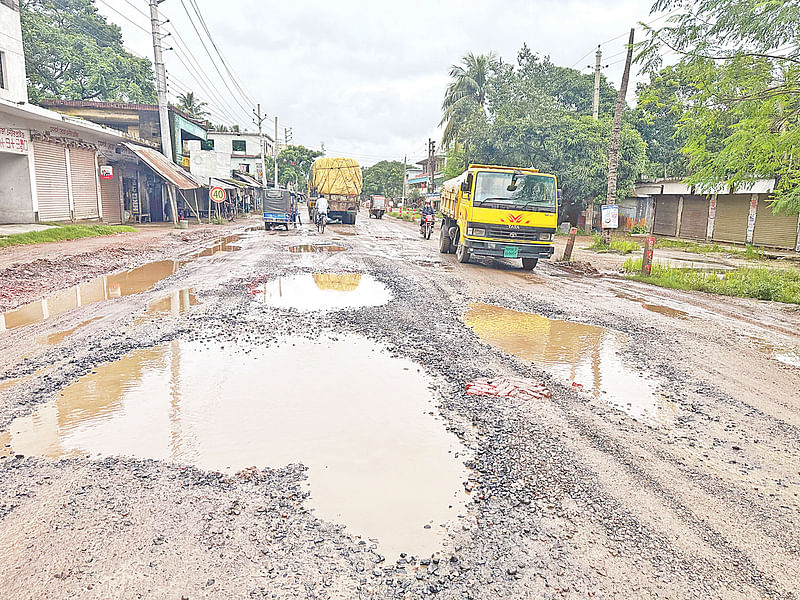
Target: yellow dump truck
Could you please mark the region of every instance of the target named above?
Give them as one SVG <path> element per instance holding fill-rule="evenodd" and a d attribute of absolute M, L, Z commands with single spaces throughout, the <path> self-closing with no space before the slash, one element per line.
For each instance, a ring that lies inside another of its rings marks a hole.
<path fill-rule="evenodd" d="M 362 170 L 355 160 L 347 158 L 319 158 L 313 163 L 311 186 L 316 193 L 316 197 L 323 195 L 328 199 L 329 209 L 328 215 L 330 219 L 340 221 L 345 224 L 355 224 L 359 206 L 359 199 L 362 189 Z M 315 208 L 315 199 L 309 203 L 310 219 Z"/>
<path fill-rule="evenodd" d="M 555 175 L 540 173 L 537 169 L 473 164 L 460 176 L 444 182 L 441 193 L 441 209 L 442 215 L 439 249 L 441 253 L 455 253 L 459 262 L 467 264 L 472 256 L 488 256 L 521 259 L 524 270 L 532 270 L 540 258 L 549 258 L 554 253 L 553 240 L 557 226 L 558 206 L 557 182 Z"/>

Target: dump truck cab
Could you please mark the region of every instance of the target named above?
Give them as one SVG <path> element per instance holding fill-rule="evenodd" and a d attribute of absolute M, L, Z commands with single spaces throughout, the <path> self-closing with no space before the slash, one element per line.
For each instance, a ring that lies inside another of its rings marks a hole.
<path fill-rule="evenodd" d="M 535 169 L 527 168 L 473 164 L 461 175 L 444 183 L 442 190 L 441 211 L 443 215 L 440 236 L 440 252 L 455 253 L 459 262 L 468 262 L 472 256 L 488 256 L 504 258 L 520 258 L 525 269 L 533 269 L 540 258 L 549 258 L 554 252 L 553 241 L 557 226 L 558 210 L 557 182 L 555 175 L 542 173 Z"/>

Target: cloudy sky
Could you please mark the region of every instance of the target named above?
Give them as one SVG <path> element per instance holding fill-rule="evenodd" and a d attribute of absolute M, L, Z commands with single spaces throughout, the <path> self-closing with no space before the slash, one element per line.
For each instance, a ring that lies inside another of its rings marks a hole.
<path fill-rule="evenodd" d="M 628 29 L 641 21 L 652 22 L 660 16 L 650 14 L 651 0 L 505 0 L 501 2 L 466 0 L 300 0 L 292 1 L 238 0 L 194 0 L 216 44 L 246 94 L 245 98 L 230 79 L 223 64 L 215 67 L 205 49 L 216 55 L 207 40 L 204 48 L 186 13 L 193 14 L 191 0 L 166 0 L 159 5 L 174 34 L 164 45 L 178 47 L 165 54 L 172 97 L 189 88 L 212 106 L 213 121 L 237 122 L 252 129 L 250 101 L 259 102 L 270 119 L 278 115 L 281 138 L 285 126 L 292 129 L 292 142 L 318 148 L 323 141 L 328 154 L 353 157 L 366 166 L 382 159 L 417 161 L 424 156 L 428 137 L 439 139 L 440 106 L 451 65 L 467 52 L 496 52 L 506 61 L 513 61 L 524 42 L 536 53 L 550 56 L 554 63 L 589 72 L 597 45 L 602 44 L 607 77 L 618 86 L 623 68 L 625 39 Z M 152 58 L 147 0 L 97 0 L 98 8 L 108 19 L 122 27 L 125 44 L 131 51 Z"/>

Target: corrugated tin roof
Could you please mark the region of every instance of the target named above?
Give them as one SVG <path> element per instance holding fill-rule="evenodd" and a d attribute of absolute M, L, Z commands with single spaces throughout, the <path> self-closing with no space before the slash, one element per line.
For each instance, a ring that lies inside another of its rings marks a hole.
<path fill-rule="evenodd" d="M 158 151 L 154 149 L 144 147 L 129 143 L 124 143 L 125 146 L 132 151 L 152 169 L 168 182 L 177 186 L 180 190 L 197 189 L 202 187 L 200 183 L 188 173 L 180 168 Z"/>
<path fill-rule="evenodd" d="M 234 177 L 237 177 L 247 184 L 252 187 L 262 187 L 262 185 L 255 179 L 244 173 L 240 172 L 234 171 Z"/>
<path fill-rule="evenodd" d="M 42 99 L 39 104 L 45 107 L 54 108 L 62 107 L 65 108 L 84 108 L 123 110 L 150 112 L 158 112 L 158 105 L 134 103 L 94 101 L 51 99 Z M 187 120 L 201 126 L 205 123 L 203 120 L 193 117 L 186 112 L 176 106 L 170 105 L 169 110 L 181 116 Z"/>

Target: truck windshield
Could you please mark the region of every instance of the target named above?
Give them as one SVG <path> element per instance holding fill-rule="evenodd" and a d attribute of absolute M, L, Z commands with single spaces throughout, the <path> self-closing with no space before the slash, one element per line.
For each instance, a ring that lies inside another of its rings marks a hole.
<path fill-rule="evenodd" d="M 474 207 L 545 212 L 556 212 L 556 191 L 555 180 L 552 176 L 503 172 L 482 172 L 477 174 L 473 203 Z"/>

